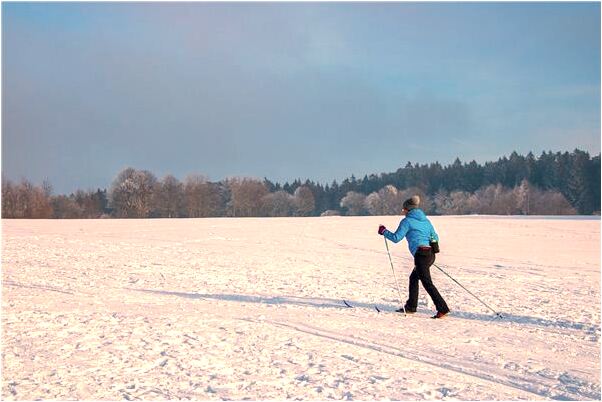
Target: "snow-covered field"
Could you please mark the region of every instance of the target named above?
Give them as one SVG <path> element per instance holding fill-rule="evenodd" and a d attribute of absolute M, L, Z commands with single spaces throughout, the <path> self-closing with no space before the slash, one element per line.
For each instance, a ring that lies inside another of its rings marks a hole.
<path fill-rule="evenodd" d="M 357 400 L 386 399 L 513 400 L 517 399 L 600 400 L 600 219 L 530 219 L 482 217 L 432 217 L 442 248 L 436 263 L 488 304 L 504 313 L 505 319 L 491 321 L 493 314 L 433 266 L 431 276 L 452 310 L 450 318 L 431 321 L 432 308 L 422 290 L 418 314 L 406 317 L 391 311 L 400 305 L 383 239 L 375 233 L 380 222 L 395 230 L 399 217 L 328 217 L 320 218 L 132 220 L 2 220 L 2 400 L 63 399 L 204 399 L 338 399 Z M 406 241 L 390 246 L 403 297 L 407 297 L 407 279 L 412 267 Z M 357 307 L 345 308 L 342 298 Z M 372 305 L 376 304 L 384 311 L 378 314 Z"/>

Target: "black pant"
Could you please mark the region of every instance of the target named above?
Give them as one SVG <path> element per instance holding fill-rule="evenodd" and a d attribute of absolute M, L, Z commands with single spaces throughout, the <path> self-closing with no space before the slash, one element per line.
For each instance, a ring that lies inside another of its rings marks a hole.
<path fill-rule="evenodd" d="M 405 308 L 408 310 L 415 311 L 417 307 L 419 288 L 419 280 L 433 301 L 438 312 L 448 313 L 449 309 L 446 303 L 432 282 L 430 272 L 430 267 L 435 261 L 435 254 L 430 250 L 424 250 L 418 249 L 414 257 L 415 267 L 409 278 L 409 296 Z"/>

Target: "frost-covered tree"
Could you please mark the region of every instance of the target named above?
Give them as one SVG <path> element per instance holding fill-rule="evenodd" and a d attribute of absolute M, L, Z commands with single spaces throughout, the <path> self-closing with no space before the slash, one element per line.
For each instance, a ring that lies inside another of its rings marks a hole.
<path fill-rule="evenodd" d="M 434 198 L 434 208 L 438 214 L 445 215 L 458 215 L 475 213 L 478 208 L 478 203 L 471 193 L 460 191 L 453 191 L 450 193 L 443 191 L 439 191 Z"/>
<path fill-rule="evenodd" d="M 573 215 L 577 214 L 577 210 L 570 204 L 563 194 L 557 191 L 547 190 L 532 189 L 530 196 L 530 213 L 536 215 Z"/>
<path fill-rule="evenodd" d="M 404 200 L 402 196 L 396 187 L 392 185 L 387 185 L 378 191 L 382 204 L 383 215 L 394 215 L 399 214 L 403 207 Z"/>
<path fill-rule="evenodd" d="M 366 200 L 366 195 L 352 191 L 348 191 L 346 196 L 341 199 L 340 206 L 347 210 L 347 215 L 360 215 L 364 214 L 366 210 L 364 204 L 365 198 Z"/>
<path fill-rule="evenodd" d="M 453 191 L 449 194 L 450 202 L 450 209 L 447 214 L 461 215 L 474 213 L 478 210 L 479 206 L 478 200 L 474 196 L 473 194 L 463 191 Z"/>
<path fill-rule="evenodd" d="M 369 213 L 373 215 L 392 215 L 399 214 L 403 205 L 403 201 L 402 195 L 394 185 L 386 185 L 377 192 L 374 192 L 368 195 L 365 199 L 364 204 Z"/>
<path fill-rule="evenodd" d="M 157 182 L 156 178 L 151 172 L 144 170 L 140 171 L 132 168 L 127 168 L 120 172 L 111 185 L 110 194 L 110 200 L 116 216 L 124 218 L 141 218 L 148 217 L 151 213 L 153 192 Z"/>
<path fill-rule="evenodd" d="M 382 215 L 382 202 L 378 193 L 374 192 L 367 195 L 364 201 L 364 206 L 370 215 Z"/>
<path fill-rule="evenodd" d="M 284 217 L 293 215 L 297 205 L 295 198 L 287 192 L 282 190 L 280 190 L 273 193 L 266 194 L 262 200 L 262 214 L 266 216 L 275 217 Z"/>
<path fill-rule="evenodd" d="M 308 216 L 312 214 L 315 208 L 315 198 L 313 193 L 309 187 L 305 186 L 300 186 L 295 190 L 294 195 L 294 199 L 296 207 L 296 214 L 299 216 Z"/>
<path fill-rule="evenodd" d="M 516 195 L 513 190 L 505 187 L 500 184 L 495 185 L 490 185 L 477 190 L 474 195 L 478 204 L 475 213 L 483 214 L 512 215 L 520 214 Z"/>
<path fill-rule="evenodd" d="M 418 195 L 420 198 L 420 203 L 419 208 L 423 210 L 427 214 L 434 212 L 434 203 L 424 190 L 418 187 L 410 187 L 402 190 L 398 190 L 397 199 L 402 202 L 402 206 L 404 201 L 410 198 L 415 195 Z M 401 210 L 401 207 L 398 211 L 394 212 L 395 214 L 399 214 Z"/>
<path fill-rule="evenodd" d="M 434 199 L 435 213 L 442 215 L 448 215 L 450 210 L 452 206 L 450 197 L 448 192 L 443 189 L 441 189 L 435 194 Z"/>
<path fill-rule="evenodd" d="M 422 189 L 415 187 L 410 187 L 399 191 L 395 186 L 389 184 L 382 188 L 377 192 L 369 194 L 365 201 L 365 208 L 373 215 L 400 215 L 404 201 L 417 194 L 420 198 L 420 208 L 429 213 L 434 212 L 434 204 Z"/>
<path fill-rule="evenodd" d="M 367 211 L 372 215 L 392 215 L 399 214 L 402 209 L 403 201 L 402 193 L 398 191 L 393 185 L 387 185 L 377 192 L 373 192 L 366 197 L 364 201 L 364 205 Z"/>
<path fill-rule="evenodd" d="M 523 179 L 520 185 L 514 188 L 514 192 L 515 198 L 517 202 L 517 207 L 520 212 L 525 215 L 529 215 L 530 205 L 530 195 L 531 191 L 529 182 L 525 179 Z"/>

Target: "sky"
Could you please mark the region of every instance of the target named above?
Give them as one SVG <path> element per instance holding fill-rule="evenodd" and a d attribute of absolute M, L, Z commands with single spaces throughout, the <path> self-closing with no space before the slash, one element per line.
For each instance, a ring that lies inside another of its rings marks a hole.
<path fill-rule="evenodd" d="M 66 194 L 77 189 L 108 188 L 119 172 L 126 167 L 149 170 L 159 178 L 169 173 L 183 181 L 188 174 L 202 174 L 215 181 L 234 176 L 265 178 L 283 183 L 298 178 L 327 183 L 347 177 L 394 171 L 408 162 L 451 164 L 455 158 L 482 163 L 516 152 L 571 151 L 578 148 L 596 155 L 600 153 L 600 3 L 90 3 L 2 3 L 2 177 L 17 181 L 24 177 L 39 185 L 46 178 L 52 183 L 55 193 Z"/>

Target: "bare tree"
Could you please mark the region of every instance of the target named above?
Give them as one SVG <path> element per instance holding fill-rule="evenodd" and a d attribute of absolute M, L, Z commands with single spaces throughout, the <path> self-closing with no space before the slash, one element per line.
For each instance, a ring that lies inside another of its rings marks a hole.
<path fill-rule="evenodd" d="M 32 209 L 31 218 L 38 219 L 48 219 L 52 217 L 52 208 L 50 202 L 50 198 L 47 193 L 42 187 L 34 186 L 33 191 L 30 195 L 32 203 Z"/>
<path fill-rule="evenodd" d="M 90 192 L 86 192 L 82 190 L 77 190 L 75 194 L 72 194 L 71 198 L 79 208 L 79 218 L 95 218 L 99 216 L 100 212 L 97 204 L 90 195 Z M 77 210 L 73 209 L 74 213 Z"/>
<path fill-rule="evenodd" d="M 204 216 L 203 211 L 202 192 L 202 188 L 207 182 L 207 177 L 200 175 L 194 174 L 186 177 L 184 184 L 184 201 L 188 217 L 195 218 L 202 217 Z"/>
<path fill-rule="evenodd" d="M 85 217 L 85 213 L 83 209 L 75 200 L 73 196 L 58 195 L 58 196 L 53 197 L 51 202 L 53 211 L 53 218 L 62 219 L 77 219 Z"/>
<path fill-rule="evenodd" d="M 17 212 L 18 198 L 16 186 L 8 179 L 3 176 L 2 179 L 2 218 L 17 218 Z"/>
<path fill-rule="evenodd" d="M 50 198 L 42 187 L 35 186 L 30 182 L 23 178 L 22 181 L 16 186 L 7 180 L 3 181 L 2 192 L 3 199 L 2 202 L 2 209 L 3 217 L 8 218 L 28 218 L 33 219 L 48 218 L 52 218 L 52 207 L 50 202 Z"/>
<path fill-rule="evenodd" d="M 110 193 L 110 199 L 117 217 L 138 218 L 148 217 L 150 214 L 152 197 L 156 182 L 155 176 L 150 172 L 145 170 L 141 171 L 131 168 L 125 168 L 112 183 Z"/>
<path fill-rule="evenodd" d="M 155 188 L 153 202 L 156 212 L 159 217 L 176 218 L 183 215 L 184 205 L 184 192 L 182 183 L 172 175 L 166 175 L 162 180 L 157 183 Z"/>
<path fill-rule="evenodd" d="M 185 180 L 184 188 L 185 200 L 185 206 L 188 216 L 192 218 L 218 216 L 221 210 L 221 202 L 222 198 L 219 186 L 209 182 L 205 176 L 197 174 L 191 174 Z"/>
<path fill-rule="evenodd" d="M 34 208 L 33 201 L 33 195 L 34 187 L 32 183 L 25 179 L 22 179 L 20 183 L 17 185 L 16 190 L 17 197 L 16 210 L 15 208 L 17 218 L 32 218 Z"/>
<path fill-rule="evenodd" d="M 262 199 L 268 192 L 267 188 L 263 182 L 252 178 L 231 178 L 227 180 L 227 185 L 230 191 L 230 200 L 228 206 L 228 215 L 236 217 L 248 217 L 261 215 Z"/>
<path fill-rule="evenodd" d="M 48 178 L 43 179 L 42 188 L 44 194 L 49 200 L 51 196 L 52 196 L 53 188 L 51 183 Z"/>

